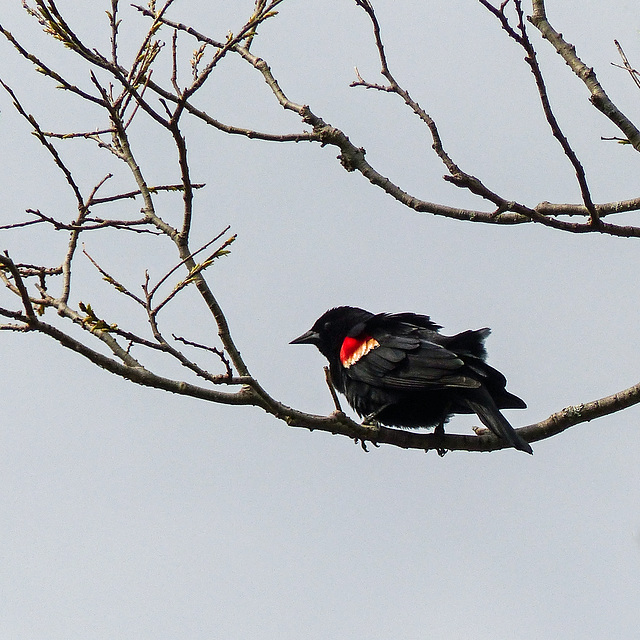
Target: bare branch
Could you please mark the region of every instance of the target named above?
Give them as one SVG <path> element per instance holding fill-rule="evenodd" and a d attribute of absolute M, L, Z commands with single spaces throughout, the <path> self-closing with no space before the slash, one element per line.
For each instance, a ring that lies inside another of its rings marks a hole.
<path fill-rule="evenodd" d="M 245 392 L 228 393 L 208 388 L 198 387 L 180 380 L 173 380 L 155 374 L 141 366 L 133 364 L 135 360 L 131 357 L 132 364 L 114 359 L 90 348 L 86 345 L 49 324 L 37 320 L 34 329 L 48 335 L 65 347 L 78 353 L 100 367 L 134 383 L 180 394 L 224 404 L 250 404 L 250 395 Z M 242 385 L 245 381 L 241 379 L 237 383 Z M 0 309 L 0 315 L 4 315 L 4 310 Z"/>
<path fill-rule="evenodd" d="M 6 252 L 4 254 L 0 254 L 0 272 L 4 267 L 11 275 L 16 289 L 20 296 L 26 315 L 26 322 L 29 324 L 33 323 L 36 319 L 35 313 L 32 304 L 32 302 L 28 293 L 21 274 L 19 270 Z"/>
<path fill-rule="evenodd" d="M 77 222 L 67 223 L 62 222 L 44 214 L 40 210 L 27 209 L 27 213 L 37 216 L 38 220 L 22 223 L 16 223 L 2 227 L 0 229 L 7 228 L 15 228 L 43 222 L 51 224 L 57 230 L 80 231 L 93 231 L 106 228 L 111 228 L 139 233 L 146 233 L 158 236 L 159 232 L 143 228 L 136 228 L 150 224 L 147 219 L 129 220 L 107 220 L 99 218 L 86 216 L 79 225 Z M 105 201 L 116 200 L 121 199 L 118 197 L 102 199 Z M 101 199 L 95 199 L 93 204 L 100 201 Z"/>
<path fill-rule="evenodd" d="M 100 106 L 104 106 L 102 100 L 88 93 L 69 82 L 53 70 L 37 57 L 28 51 L 15 39 L 13 35 L 0 24 L 0 31 L 22 56 L 34 65 L 36 71 L 55 80 L 62 88 L 75 94 L 88 101 Z"/>
<path fill-rule="evenodd" d="M 628 71 L 629 74 L 635 85 L 640 89 L 640 73 L 636 69 L 632 67 L 618 40 L 614 40 L 614 43 L 623 62 L 623 68 Z"/>
<path fill-rule="evenodd" d="M 521 0 L 514 0 L 518 21 L 517 31 L 511 27 L 505 15 L 504 10 L 506 3 L 502 4 L 499 10 L 484 0 L 479 1 L 499 18 L 503 27 L 512 38 L 523 47 L 526 53 L 525 60 L 529 66 L 534 77 L 545 117 L 554 136 L 560 144 L 565 154 L 573 166 L 586 209 L 589 213 L 589 224 L 597 228 L 600 223 L 598 213 L 593 203 L 587 183 L 586 175 L 582 165 L 563 132 L 552 110 L 543 76 L 537 60 L 537 54 L 528 36 L 524 19 Z"/>
<path fill-rule="evenodd" d="M 83 245 L 83 253 L 101 274 L 104 280 L 113 286 L 117 290 L 133 300 L 143 307 L 145 307 L 145 302 L 140 298 L 131 292 L 102 268 L 89 254 Z"/>
<path fill-rule="evenodd" d="M 562 57 L 578 78 L 582 80 L 591 93 L 591 103 L 619 128 L 636 150 L 640 152 L 640 132 L 636 127 L 616 106 L 610 99 L 598 81 L 593 68 L 589 67 L 577 56 L 575 46 L 565 41 L 561 34 L 552 27 L 547 18 L 544 0 L 532 0 L 533 12 L 529 20 L 552 45 Z"/>
<path fill-rule="evenodd" d="M 230 363 L 223 351 L 217 348 L 191 341 L 179 336 L 172 334 L 172 336 L 175 340 L 192 347 L 208 351 L 219 357 L 226 370 L 226 376 L 220 377 L 221 376 L 216 377 L 221 380 L 225 378 L 229 380 L 233 379 L 233 371 Z"/>
<path fill-rule="evenodd" d="M 182 31 L 196 38 L 199 42 L 208 44 L 220 50 L 233 51 L 242 57 L 260 72 L 283 108 L 304 115 L 305 106 L 291 101 L 286 97 L 265 61 L 251 53 L 248 48 L 243 47 L 238 44 L 247 30 L 242 31 L 229 42 L 223 43 L 210 38 L 187 25 L 162 17 L 161 22 L 177 31 Z M 182 101 L 185 109 L 208 124 L 226 133 L 245 136 L 251 139 L 258 139 L 279 142 L 294 142 L 319 140 L 313 133 L 306 132 L 295 134 L 270 134 L 224 124 L 191 104 L 185 96 L 177 97 L 163 90 L 156 84 L 150 83 L 151 88 L 167 100 L 175 102 Z M 153 16 L 152 12 L 142 6 L 135 6 L 143 15 Z"/>
<path fill-rule="evenodd" d="M 324 368 L 325 380 L 329 389 L 335 408 L 336 412 L 342 412 L 342 409 L 339 398 L 336 391 L 331 378 L 330 369 L 327 365 Z"/>
<path fill-rule="evenodd" d="M 187 260 L 192 259 L 205 250 L 224 235 L 230 228 L 229 224 L 225 229 L 198 249 L 187 256 L 166 273 L 150 291 L 150 297 L 152 297 L 166 280 L 182 266 L 185 265 Z M 225 246 L 229 243 L 236 239 L 235 235 L 225 242 Z"/>
<path fill-rule="evenodd" d="M 121 21 L 117 18 L 119 0 L 111 0 L 111 11 L 107 13 L 111 28 L 111 59 L 114 65 L 118 65 L 117 46 L 117 41 L 118 31 Z"/>
<path fill-rule="evenodd" d="M 83 202 L 83 198 L 70 170 L 63 161 L 57 150 L 48 140 L 48 136 L 43 132 L 35 118 L 26 112 L 16 95 L 10 87 L 1 80 L 0 83 L 11 97 L 14 105 L 19 114 L 25 118 L 32 127 L 34 133 L 37 138 L 52 156 L 55 163 L 63 173 L 77 200 L 78 206 L 82 206 Z"/>
<path fill-rule="evenodd" d="M 183 264 L 188 265 L 193 263 L 193 267 L 190 270 L 188 276 L 176 285 L 168 296 L 153 308 L 153 314 L 157 315 L 161 309 L 173 299 L 177 293 L 193 282 L 198 282 L 203 271 L 213 264 L 214 260 L 228 254 L 227 247 L 235 240 L 237 236 L 233 235 L 226 240 L 218 249 L 201 263 L 197 264 L 194 262 L 191 254 L 182 261 Z M 151 294 L 157 290 L 158 284 Z"/>

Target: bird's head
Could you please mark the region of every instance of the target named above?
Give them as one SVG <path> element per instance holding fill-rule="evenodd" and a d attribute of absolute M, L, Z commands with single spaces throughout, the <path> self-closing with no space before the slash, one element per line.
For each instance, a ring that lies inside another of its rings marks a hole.
<path fill-rule="evenodd" d="M 314 324 L 311 329 L 289 343 L 292 344 L 314 344 L 325 357 L 331 362 L 338 358 L 343 344 L 346 337 L 356 337 L 364 331 L 367 321 L 373 317 L 372 313 L 359 308 L 344 306 L 331 309 L 324 313 Z"/>

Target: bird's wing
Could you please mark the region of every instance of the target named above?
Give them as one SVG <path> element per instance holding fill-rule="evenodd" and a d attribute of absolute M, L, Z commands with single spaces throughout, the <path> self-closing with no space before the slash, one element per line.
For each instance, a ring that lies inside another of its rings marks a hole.
<path fill-rule="evenodd" d="M 371 338 L 376 342 L 367 342 L 368 347 L 355 354 L 354 361 L 346 366 L 344 362 L 346 373 L 350 378 L 375 386 L 401 390 L 438 389 L 453 387 L 478 388 L 481 382 L 465 374 L 467 369 L 464 361 L 453 352 L 428 338 L 437 338 L 436 332 L 429 332 L 419 329 L 403 333 L 371 330 Z"/>

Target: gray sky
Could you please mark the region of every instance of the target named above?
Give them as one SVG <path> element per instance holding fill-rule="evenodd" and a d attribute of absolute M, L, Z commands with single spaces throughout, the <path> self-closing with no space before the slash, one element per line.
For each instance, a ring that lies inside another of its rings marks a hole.
<path fill-rule="evenodd" d="M 133 386 L 38 336 L 2 333 L 0 337 L 0 512 L 0 636 L 13 639 L 174 638 L 380 639 L 637 638 L 640 621 L 640 533 L 637 408 L 583 425 L 534 446 L 534 457 L 517 452 L 428 454 L 382 447 L 367 454 L 348 439 L 288 428 L 256 409 L 224 407 Z M 501 228 L 454 222 L 409 211 L 334 160 L 336 149 L 300 144 L 278 145 L 225 136 L 195 123 L 188 129 L 193 179 L 208 183 L 196 199 L 195 246 L 230 225 L 240 238 L 209 275 L 250 370 L 276 398 L 303 410 L 326 414 L 333 409 L 316 349 L 287 345 L 329 307 L 351 303 L 375 311 L 413 311 L 430 314 L 448 333 L 490 325 L 489 362 L 507 374 L 510 390 L 527 400 L 529 409 L 506 414 L 515 426 L 535 422 L 566 406 L 602 397 L 638 382 L 637 240 L 570 235 L 538 227 Z M 548 132 L 523 55 L 477 1 L 395 2 L 375 1 L 393 73 L 438 123 L 446 148 L 461 167 L 504 195 L 534 205 L 541 201 L 579 202 L 579 192 L 571 167 Z M 378 82 L 378 64 L 367 18 L 350 0 L 317 3 L 289 0 L 257 36 L 253 51 L 266 59 L 288 95 L 346 132 L 378 170 L 418 197 L 464 207 L 481 204 L 440 179 L 445 169 L 430 151 L 428 133 L 395 96 L 348 88 L 356 65 L 367 80 Z M 636 197 L 639 157 L 631 148 L 599 140 L 619 133 L 589 105 L 587 90 L 532 29 L 558 119 L 583 162 L 595 202 Z M 630 117 L 640 122 L 640 94 L 617 64 L 614 37 L 640 66 L 640 19 L 635 1 L 548 0 L 548 17 L 595 70 L 614 101 Z M 0 95 L 2 223 L 20 220 L 29 206 L 69 219 L 74 215 L 71 195 L 6 95 Z M 296 117 L 282 113 L 257 74 L 230 59 L 200 98 L 207 111 L 225 122 L 277 132 L 300 131 Z M 0 41 L 0 74 L 46 129 L 102 124 L 85 106 L 53 89 Z M 142 283 L 145 268 L 158 278 L 176 258 L 144 237 L 85 236 L 86 249 L 133 288 Z M 219 39 L 243 25 L 253 3 L 176 1 L 171 15 Z M 74 299 L 88 302 L 122 326 L 142 327 L 134 307 L 119 300 L 87 262 L 80 259 Z M 0 247 L 20 261 L 59 260 L 66 238 L 42 230 L 2 232 Z M 164 318 L 165 329 L 214 345 L 216 332 L 195 294 L 183 292 Z M 54 64 L 75 65 L 72 55 L 51 43 L 14 0 L 0 8 L 0 21 Z M 108 45 L 107 2 L 59 1 L 74 26 L 104 50 Z M 138 130 L 141 163 L 157 182 L 178 180 L 171 148 L 144 125 Z M 60 147 L 87 189 L 116 165 L 80 142 Z M 143 19 L 123 5 L 123 46 L 137 41 L 145 24 Z M 455 417 L 448 431 L 468 433 L 476 418 Z M 72 65 L 72 77 L 88 87 L 87 70 Z M 179 200 L 166 199 L 167 216 Z"/>

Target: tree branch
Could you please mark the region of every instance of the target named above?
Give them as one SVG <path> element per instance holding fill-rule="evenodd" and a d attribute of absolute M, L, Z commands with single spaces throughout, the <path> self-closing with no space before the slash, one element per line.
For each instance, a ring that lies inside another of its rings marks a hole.
<path fill-rule="evenodd" d="M 205 276 L 213 261 L 226 252 L 235 235 L 228 238 L 204 260 L 197 257 L 229 228 L 194 252 L 189 247 L 196 209 L 196 190 L 204 185 L 192 182 L 183 117 L 190 115 L 226 133 L 276 142 L 308 141 L 336 147 L 344 170 L 356 171 L 410 209 L 461 220 L 507 225 L 533 222 L 572 233 L 600 233 L 628 237 L 640 237 L 640 227 L 616 225 L 602 221 L 607 216 L 640 209 L 640 198 L 597 204 L 592 202 L 584 170 L 553 114 L 534 47 L 528 36 L 520 0 L 514 0 L 518 21 L 515 28 L 505 16 L 506 0 L 498 8 L 486 0 L 479 1 L 500 20 L 503 29 L 525 49 L 549 126 L 573 165 L 583 197 L 583 204 L 554 204 L 542 201 L 535 208 L 497 194 L 478 177 L 463 171 L 446 150 L 435 121 L 391 73 L 376 15 L 370 0 L 355 0 L 371 20 L 384 84 L 368 83 L 357 73 L 354 85 L 398 95 L 430 131 L 433 149 L 449 173 L 444 179 L 479 196 L 492 211 L 458 208 L 413 197 L 367 162 L 364 149 L 351 142 L 349 135 L 324 120 L 307 105 L 289 99 L 266 62 L 250 50 L 258 28 L 283 0 L 259 0 L 250 19 L 223 43 L 165 16 L 174 0 L 166 0 L 158 11 L 154 5 L 136 8 L 151 20 L 129 69 L 121 66 L 118 48 L 118 0 L 112 0 L 109 14 L 110 52 L 104 55 L 83 43 L 57 9 L 54 0 L 35 0 L 36 9 L 28 9 L 51 35 L 80 56 L 90 66 L 90 77 L 98 97 L 75 87 L 28 50 L 0 25 L 0 32 L 41 73 L 59 83 L 66 91 L 104 109 L 111 125 L 96 127 L 91 131 L 56 134 L 43 130 L 37 120 L 27 113 L 11 89 L 3 84 L 14 103 L 62 173 L 76 200 L 78 213 L 72 222 L 62 222 L 31 208 L 28 212 L 58 231 L 68 232 L 68 241 L 60 267 L 51 267 L 16 263 L 6 254 L 0 256 L 0 277 L 9 291 L 19 299 L 22 311 L 0 308 L 0 316 L 7 319 L 0 331 L 39 331 L 98 366 L 134 383 L 216 403 L 257 407 L 291 426 L 343 435 L 358 441 L 422 450 L 494 451 L 507 445 L 493 435 L 441 435 L 359 424 L 344 414 L 329 381 L 335 411 L 327 416 L 305 413 L 275 400 L 250 373 L 231 334 L 227 319 Z M 80 232 L 104 229 L 158 233 L 172 240 L 179 260 L 153 287 L 146 278 L 143 298 L 134 293 L 86 254 L 107 282 L 144 309 L 151 334 L 144 337 L 98 316 L 88 303 L 77 302 L 77 310 L 70 304 L 71 278 Z M 257 70 L 282 109 L 296 113 L 309 132 L 273 134 L 223 124 L 191 103 L 191 99 L 212 76 L 220 61 L 233 53 Z M 222 349 L 173 336 L 174 341 L 218 356 L 225 373 L 214 375 L 166 340 L 158 324 L 158 314 L 181 290 L 194 283 L 217 327 Z M 98 180 L 87 198 L 51 140 L 55 139 L 89 139 L 116 156 L 133 178 L 136 189 L 101 198 L 96 195 L 112 174 Z M 611 396 L 566 408 L 541 421 L 518 430 L 528 442 L 545 439 L 583 422 L 619 411 L 640 402 L 640 383 Z M 130 125 L 144 116 L 170 139 L 177 153 L 178 183 L 151 187 L 139 162 Z M 572 47 L 548 25 L 542 0 L 534 0 L 533 24 L 550 40 L 592 92 L 592 101 L 622 128 L 630 141 L 640 136 L 631 123 L 612 105 L 595 79 L 595 74 L 580 61 Z M 144 366 L 131 352 L 134 346 L 136 356 L 162 352 L 209 384 L 201 386 L 159 375 Z M 137 196 L 143 200 L 142 220 L 89 218 L 91 206 L 114 204 Z M 165 88 L 151 76 L 163 45 L 156 36 L 164 25 L 172 29 L 171 77 Z M 192 62 L 192 82 L 182 89 L 179 83 L 178 36 L 195 38 L 200 46 Z M 160 192 L 180 191 L 183 201 L 177 228 L 162 216 Z M 83 329 L 79 339 L 41 319 L 41 314 L 55 311 L 67 328 L 75 324 Z M 187 273 L 159 303 L 153 299 L 159 289 L 183 266 Z M 48 292 L 49 279 L 63 275 L 60 296 Z M 1 229 L 17 229 L 32 222 L 4 225 Z M 567 220 L 563 217 L 587 217 L 587 223 Z M 219 384 L 238 390 L 220 391 Z M 29 295 L 29 288 L 41 295 Z"/>
<path fill-rule="evenodd" d="M 507 29 L 508 33 L 522 46 L 526 53 L 525 60 L 533 74 L 545 117 L 551 129 L 553 135 L 558 141 L 574 169 L 583 199 L 584 204 L 589 214 L 589 225 L 598 228 L 600 224 L 599 216 L 591 197 L 584 168 L 575 153 L 560 126 L 551 107 L 543 75 L 537 60 L 537 54 L 528 36 L 524 19 L 521 0 L 514 0 L 518 19 L 519 38 L 514 36 L 514 30 Z M 504 16 L 504 5 L 502 5 L 500 13 Z"/>
<path fill-rule="evenodd" d="M 547 18 L 544 0 L 532 0 L 533 12 L 529 20 L 540 32 L 543 38 L 549 41 L 578 78 L 583 82 L 590 92 L 592 104 L 622 131 L 630 143 L 636 150 L 640 152 L 640 132 L 636 127 L 616 106 L 610 99 L 599 82 L 593 69 L 585 64 L 577 55 L 575 46 L 569 43 L 552 27 Z"/>

